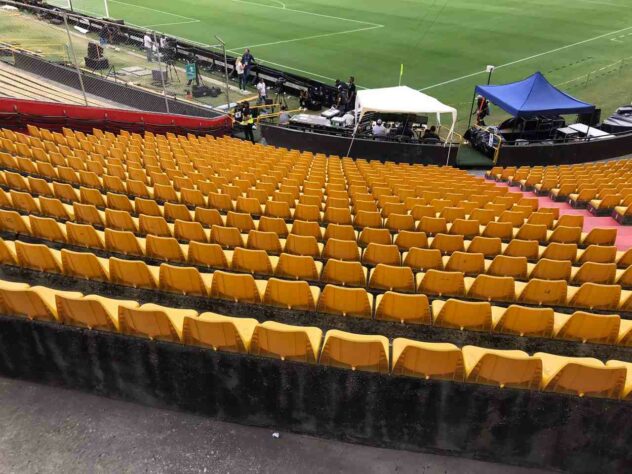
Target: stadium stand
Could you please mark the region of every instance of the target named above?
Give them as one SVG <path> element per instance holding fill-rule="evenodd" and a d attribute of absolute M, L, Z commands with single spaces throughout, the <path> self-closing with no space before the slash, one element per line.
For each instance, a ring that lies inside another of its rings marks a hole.
<path fill-rule="evenodd" d="M 617 226 L 585 228 L 586 216 L 565 214 L 554 204 L 533 196 L 526 190 L 559 185 L 519 170 L 493 169 L 488 177 L 523 185 L 524 193 L 454 168 L 372 162 L 255 145 L 228 137 L 103 131 L 55 130 L 29 125 L 25 131 L 0 129 L 0 311 L 3 316 L 203 348 L 244 355 L 250 362 L 260 357 L 346 370 L 451 382 L 460 386 L 485 385 L 498 389 L 629 400 L 631 377 L 627 355 L 632 342 L 632 250 L 621 248 Z M 618 181 L 629 165 L 625 160 L 606 166 L 616 171 L 603 180 Z M 501 341 L 497 347 L 484 347 L 489 340 Z M 599 189 L 590 199 L 607 195 Z M 86 282 L 94 291 L 81 290 Z"/>

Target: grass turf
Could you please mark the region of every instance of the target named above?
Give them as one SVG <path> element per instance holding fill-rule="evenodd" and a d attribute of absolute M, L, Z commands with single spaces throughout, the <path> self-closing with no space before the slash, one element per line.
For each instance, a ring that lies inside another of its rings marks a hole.
<path fill-rule="evenodd" d="M 491 83 L 502 83 L 520 79 L 539 69 L 552 81 L 579 98 L 596 102 L 608 115 L 616 106 L 632 100 L 629 84 L 632 77 L 632 10 L 626 0 L 412 0 L 172 0 L 109 0 L 110 17 L 124 19 L 129 23 L 210 45 L 216 43 L 214 36 L 219 35 L 233 54 L 240 54 L 248 45 L 259 62 L 328 82 L 355 74 L 358 86 L 370 88 L 396 85 L 399 79 L 400 63 L 404 64 L 403 84 L 422 90 L 459 109 L 460 130 L 467 123 L 474 84 L 487 82 L 487 74 L 483 72 L 487 64 L 497 65 Z M 103 0 L 72 0 L 75 10 L 98 15 L 104 15 Z M 52 0 L 57 5 L 67 4 L 67 0 Z"/>

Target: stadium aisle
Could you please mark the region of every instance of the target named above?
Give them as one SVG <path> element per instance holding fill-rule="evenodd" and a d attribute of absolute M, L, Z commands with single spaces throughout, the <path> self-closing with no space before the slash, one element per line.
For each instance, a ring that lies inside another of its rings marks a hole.
<path fill-rule="evenodd" d="M 151 408 L 64 389 L 0 377 L 0 425 L 4 427 L 0 435 L 0 472 L 162 472 L 281 473 L 298 472 L 307 468 L 309 472 L 410 473 L 536 473 L 543 471 L 500 465 L 460 458 L 373 448 L 281 432 L 279 438 L 274 438 L 272 430 L 219 422 L 190 414 Z"/>

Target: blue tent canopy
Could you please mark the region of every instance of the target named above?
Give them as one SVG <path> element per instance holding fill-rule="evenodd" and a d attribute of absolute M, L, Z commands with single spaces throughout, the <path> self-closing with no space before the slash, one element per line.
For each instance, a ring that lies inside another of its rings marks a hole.
<path fill-rule="evenodd" d="M 479 85 L 475 88 L 476 93 L 480 94 L 509 113 L 517 117 L 530 117 L 538 115 L 546 115 L 590 113 L 595 110 L 595 106 L 576 99 L 553 86 L 539 71 L 531 76 L 521 81 L 503 85 Z"/>

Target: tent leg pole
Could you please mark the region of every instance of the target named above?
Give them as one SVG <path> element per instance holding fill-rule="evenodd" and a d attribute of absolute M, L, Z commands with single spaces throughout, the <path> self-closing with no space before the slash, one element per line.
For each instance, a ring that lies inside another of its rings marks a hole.
<path fill-rule="evenodd" d="M 474 105 L 476 96 L 476 92 L 474 92 L 471 105 L 470 113 L 468 119 L 468 125 L 467 127 L 468 131 L 471 126 L 471 120 L 474 109 Z"/>

